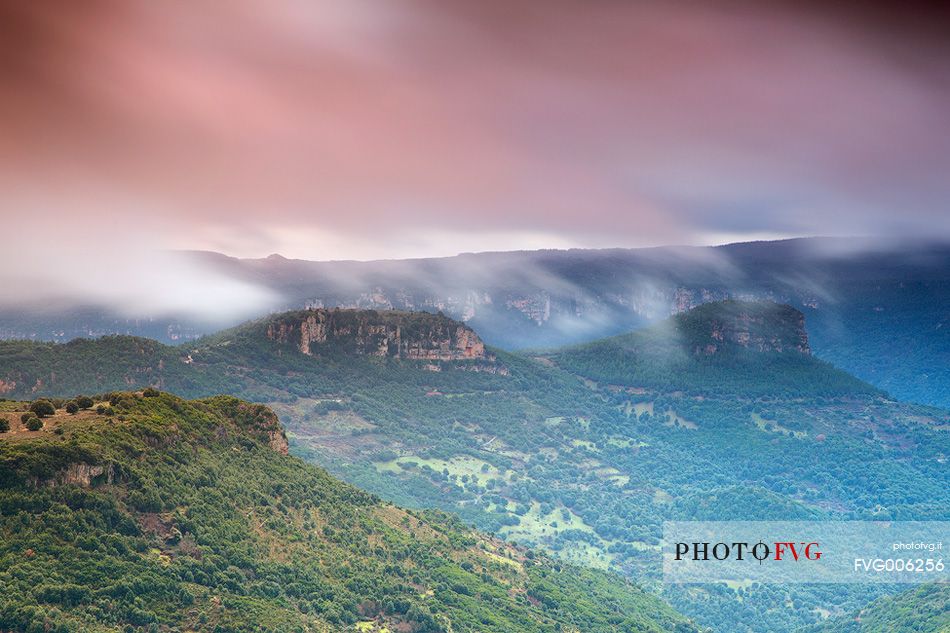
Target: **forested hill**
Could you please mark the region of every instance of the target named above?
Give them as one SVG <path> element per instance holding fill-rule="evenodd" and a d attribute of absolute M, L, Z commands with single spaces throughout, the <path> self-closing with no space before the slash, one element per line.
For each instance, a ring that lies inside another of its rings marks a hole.
<path fill-rule="evenodd" d="M 514 357 L 489 351 L 474 330 L 445 316 L 421 312 L 321 309 L 276 314 L 212 335 L 185 346 L 170 346 L 138 337 L 110 336 L 95 340 L 77 339 L 65 344 L 0 340 L 0 396 L 26 398 L 44 395 L 66 397 L 74 393 L 151 386 L 191 397 L 227 392 L 263 402 L 286 399 L 286 392 L 295 393 L 294 377 L 315 368 L 306 356 L 321 359 L 320 374 L 364 382 L 387 367 L 507 374 Z M 569 372 L 606 385 L 726 395 L 801 395 L 814 396 L 881 395 L 877 389 L 811 356 L 802 313 L 793 308 L 768 302 L 727 301 L 703 305 L 637 332 L 540 354 L 542 360 L 551 361 Z"/>
<path fill-rule="evenodd" d="M 476 533 L 443 513 L 408 513 L 333 478 L 323 470 L 286 455 L 286 439 L 272 411 L 227 396 L 192 402 L 148 389 L 74 401 L 69 411 L 36 404 L 42 422 L 35 425 L 20 420 L 27 403 L 3 402 L 0 415 L 7 428 L 0 437 L 0 631 L 97 632 L 177 630 L 227 632 L 276 631 L 535 632 L 693 631 L 697 630 L 660 601 L 618 577 L 563 565 Z"/>
<path fill-rule="evenodd" d="M 663 391 L 685 390 L 696 394 L 735 395 L 798 395 L 831 397 L 881 394 L 877 389 L 811 356 L 803 313 L 789 306 L 766 302 L 730 301 L 704 304 L 645 329 L 540 355 L 568 371 L 605 385 Z"/>

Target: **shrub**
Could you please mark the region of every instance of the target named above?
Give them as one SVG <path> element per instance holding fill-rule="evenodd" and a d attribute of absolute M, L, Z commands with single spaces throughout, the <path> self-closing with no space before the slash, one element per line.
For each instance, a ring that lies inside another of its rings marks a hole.
<path fill-rule="evenodd" d="M 35 400 L 30 406 L 30 411 L 38 417 L 43 417 L 50 416 L 55 414 L 55 407 L 49 400 Z"/>
<path fill-rule="evenodd" d="M 26 423 L 26 428 L 30 431 L 37 431 L 43 428 L 43 422 L 40 418 L 36 417 L 31 417 Z"/>
<path fill-rule="evenodd" d="M 92 398 L 88 396 L 78 395 L 75 400 L 78 405 L 80 409 L 89 409 L 93 406 L 94 402 Z"/>
<path fill-rule="evenodd" d="M 10 428 L 10 424 L 8 420 L 4 417 L 5 418 L 0 418 L 0 433 L 8 432 Z"/>
<path fill-rule="evenodd" d="M 70 414 L 77 414 L 80 409 L 79 405 L 75 402 L 71 401 L 66 404 L 65 407 L 66 412 Z"/>
<path fill-rule="evenodd" d="M 149 387 L 143 390 L 143 397 L 156 397 L 160 396 L 160 392 L 156 389 L 151 387 Z"/>

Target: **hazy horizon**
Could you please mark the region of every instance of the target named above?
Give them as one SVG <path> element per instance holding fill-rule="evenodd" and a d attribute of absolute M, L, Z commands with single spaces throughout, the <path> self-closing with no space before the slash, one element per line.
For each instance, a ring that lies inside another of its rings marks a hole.
<path fill-rule="evenodd" d="M 454 252 L 446 254 L 357 259 L 353 258 L 325 259 L 289 256 L 279 252 L 273 252 L 261 255 L 246 256 L 208 249 L 168 249 L 170 253 L 189 253 L 221 255 L 231 259 L 258 261 L 277 258 L 293 261 L 303 261 L 317 263 L 365 263 L 435 259 L 449 259 L 457 257 L 499 254 L 586 251 L 632 251 L 658 249 L 712 249 L 751 244 L 764 244 L 801 241 L 826 244 L 823 252 L 830 254 L 857 254 L 879 250 L 891 251 L 909 247 L 950 245 L 950 237 L 886 236 L 856 235 L 791 235 L 786 237 L 768 237 L 710 243 L 663 243 L 641 246 L 606 246 L 588 247 L 578 246 L 499 249 Z"/>

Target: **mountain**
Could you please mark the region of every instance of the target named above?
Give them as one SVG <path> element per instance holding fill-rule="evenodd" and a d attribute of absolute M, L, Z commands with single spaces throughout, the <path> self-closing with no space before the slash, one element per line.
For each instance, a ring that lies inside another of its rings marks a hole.
<path fill-rule="evenodd" d="M 900 399 L 950 407 L 950 260 L 950 248 L 945 244 L 878 244 L 858 239 L 811 238 L 770 242 L 739 243 L 719 247 L 582 250 L 468 254 L 455 257 L 375 262 L 313 262 L 273 256 L 263 259 L 236 259 L 213 253 L 181 253 L 183 264 L 210 268 L 230 278 L 265 288 L 277 298 L 269 308 L 278 311 L 314 306 L 442 312 L 475 328 L 488 344 L 511 350 L 576 344 L 627 332 L 705 303 L 727 299 L 768 300 L 791 305 L 805 313 L 814 354 Z M 21 306 L 0 312 L 0 338 L 61 340 L 107 334 L 141 335 L 171 343 L 193 340 L 218 328 L 182 315 L 143 314 L 131 319 L 126 306 L 75 305 L 75 301 L 26 310 Z"/>
<path fill-rule="evenodd" d="M 811 396 L 884 395 L 868 385 L 811 355 L 804 314 L 789 306 L 771 302 L 728 301 L 705 304 L 660 323 L 632 333 L 540 355 L 574 374 L 618 388 L 674 391 L 681 388 L 695 394 L 756 396 L 797 394 Z"/>
<path fill-rule="evenodd" d="M 110 389 L 155 386 L 193 397 L 225 392 L 270 404 L 287 427 L 293 453 L 368 491 L 403 506 L 449 510 L 485 531 L 544 549 L 572 562 L 615 569 L 653 585 L 661 571 L 656 547 L 665 520 L 802 519 L 947 520 L 950 509 L 946 461 L 950 451 L 950 411 L 896 401 L 809 354 L 814 343 L 803 335 L 801 312 L 778 305 L 724 302 L 705 305 L 639 333 L 591 343 L 597 354 L 586 353 L 587 345 L 515 355 L 489 346 L 477 353 L 479 336 L 464 324 L 440 315 L 377 311 L 305 311 L 274 315 L 177 348 L 125 336 L 60 344 L 9 342 L 0 344 L 0 377 L 10 398 L 22 393 L 65 397 Z M 875 587 L 756 587 L 742 589 L 709 587 L 691 592 L 664 591 L 680 610 L 721 632 L 783 631 L 857 609 L 884 591 Z M 314 343 L 311 316 L 319 323 L 333 315 L 341 333 Z M 638 360 L 640 353 L 656 360 L 659 349 L 676 360 L 674 371 Z M 415 358 L 400 351 L 408 348 L 451 351 L 447 358 Z M 397 322 L 401 345 L 390 345 L 395 329 Z"/>
<path fill-rule="evenodd" d="M 57 410 L 38 431 L 28 431 L 19 420 L 28 403 L 3 402 L 0 414 L 12 428 L 0 436 L 0 630 L 9 631 L 285 631 L 526 631 L 694 631 L 698 630 L 657 599 L 615 576 L 565 565 L 474 532 L 445 514 L 407 512 L 332 478 L 324 471 L 288 456 L 285 434 L 271 410 L 226 396 L 189 402 L 154 390 L 111 393 L 78 414 Z"/>

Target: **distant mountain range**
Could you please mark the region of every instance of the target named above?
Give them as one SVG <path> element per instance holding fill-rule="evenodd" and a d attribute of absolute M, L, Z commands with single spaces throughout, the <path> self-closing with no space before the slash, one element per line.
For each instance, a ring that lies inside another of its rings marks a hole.
<path fill-rule="evenodd" d="M 814 356 L 807 317 L 793 307 L 760 302 L 728 301 L 705 304 L 636 332 L 578 345 L 515 354 L 484 345 L 477 331 L 444 315 L 393 311 L 315 309 L 276 314 L 177 347 L 126 336 L 58 343 L 0 342 L 0 380 L 7 397 L 70 396 L 80 393 L 160 387 L 192 398 L 224 392 L 271 405 L 288 429 L 292 452 L 355 485 L 406 507 L 447 509 L 486 531 L 545 549 L 570 562 L 619 570 L 654 587 L 660 570 L 656 548 L 664 520 L 760 520 L 785 519 L 948 520 L 950 497 L 945 464 L 950 454 L 950 411 L 894 401 L 878 389 Z M 889 589 L 871 586 L 762 586 L 663 591 L 678 610 L 723 633 L 784 632 L 819 622 L 821 613 L 846 616 Z"/>
<path fill-rule="evenodd" d="M 275 311 L 313 307 L 440 311 L 475 328 L 487 343 L 508 350 L 562 346 L 630 331 L 703 303 L 725 299 L 763 299 L 789 304 L 806 314 L 811 347 L 816 355 L 901 399 L 950 407 L 950 246 L 912 244 L 880 248 L 858 240 L 815 238 L 734 244 L 721 247 L 546 251 L 472 254 L 446 258 L 369 262 L 314 262 L 273 257 L 246 261 L 212 253 L 181 253 L 181 257 L 272 291 L 277 298 L 270 308 Z M 145 315 L 133 320 L 110 309 L 62 305 L 39 312 L 0 311 L 0 337 L 57 340 L 116 333 L 140 335 L 174 344 L 209 333 L 209 326 L 180 316 Z"/>

